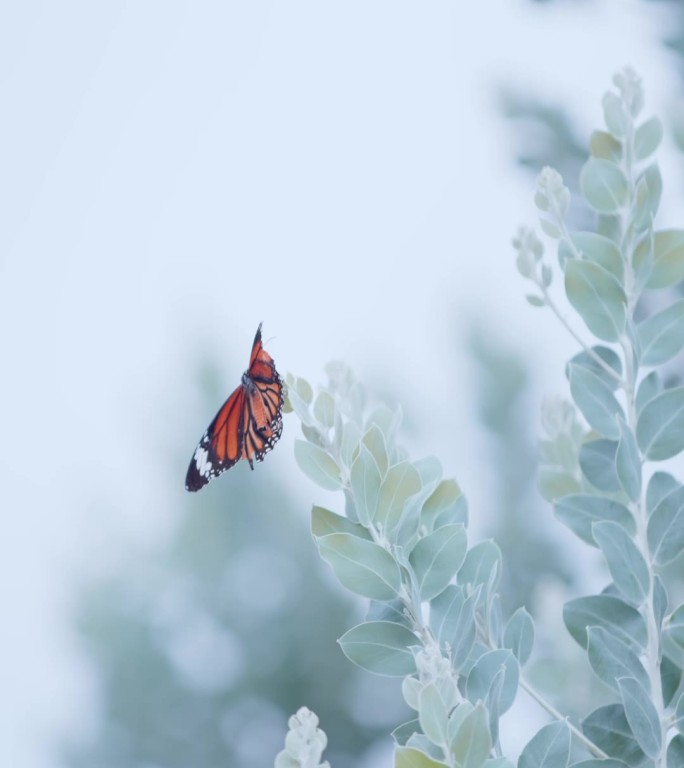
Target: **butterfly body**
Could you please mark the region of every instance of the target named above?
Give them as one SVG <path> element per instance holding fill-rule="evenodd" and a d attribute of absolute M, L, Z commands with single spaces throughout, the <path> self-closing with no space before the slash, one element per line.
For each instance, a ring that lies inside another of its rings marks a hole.
<path fill-rule="evenodd" d="M 262 461 L 266 453 L 272 449 L 282 433 L 283 382 L 275 367 L 275 363 L 262 346 L 260 323 L 253 344 L 249 366 L 242 376 L 241 382 L 221 407 L 197 445 L 186 476 L 186 490 L 197 491 L 212 479 L 236 464 L 240 459 L 246 459 L 253 470 L 255 461 Z"/>

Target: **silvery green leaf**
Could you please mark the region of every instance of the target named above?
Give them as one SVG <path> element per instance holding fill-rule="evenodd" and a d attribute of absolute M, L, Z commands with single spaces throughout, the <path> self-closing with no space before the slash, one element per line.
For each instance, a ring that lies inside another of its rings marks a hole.
<path fill-rule="evenodd" d="M 642 234 L 632 254 L 632 261 L 634 273 L 634 291 L 636 295 L 640 294 L 646 286 L 650 278 L 654 261 L 655 239 L 653 229 L 651 223 Z"/>
<path fill-rule="evenodd" d="M 622 216 L 617 212 L 616 214 L 599 214 L 597 217 L 596 229 L 597 233 L 612 240 L 619 246 L 622 241 Z"/>
<path fill-rule="evenodd" d="M 634 739 L 621 704 L 610 704 L 594 710 L 582 723 L 582 731 L 592 742 L 613 758 L 621 760 L 629 766 L 642 766 L 646 757 L 638 744 Z"/>
<path fill-rule="evenodd" d="M 330 393 L 325 390 L 321 390 L 315 399 L 313 410 L 314 415 L 321 425 L 328 429 L 333 427 L 335 419 L 335 404 L 334 399 Z"/>
<path fill-rule="evenodd" d="M 652 230 L 654 210 L 660 197 L 660 191 L 659 189 L 654 193 L 650 190 L 646 176 L 642 176 L 637 183 L 632 207 L 631 218 L 631 226 L 634 231 L 638 233 Z"/>
<path fill-rule="evenodd" d="M 404 626 L 390 622 L 381 621 L 362 623 L 347 631 L 338 641 L 344 654 L 356 665 L 380 675 L 401 677 L 415 673 L 415 662 L 410 647 L 419 644 L 417 637 Z"/>
<path fill-rule="evenodd" d="M 630 647 L 637 653 L 641 653 L 647 646 L 647 632 L 645 620 L 639 611 L 619 598 L 611 595 L 592 595 L 571 600 L 565 603 L 563 610 L 564 623 L 572 637 L 586 650 L 588 642 L 587 628 L 593 626 L 601 627 Z"/>
<path fill-rule="evenodd" d="M 545 299 L 536 295 L 528 294 L 525 298 L 531 306 L 538 307 L 542 307 L 546 305 Z"/>
<path fill-rule="evenodd" d="M 668 609 L 669 601 L 667 591 L 659 575 L 654 575 L 653 602 L 653 608 L 654 616 L 659 632 L 661 628 L 663 621 Z"/>
<path fill-rule="evenodd" d="M 639 175 L 637 179 L 637 189 L 643 180 L 647 186 L 648 194 L 646 199 L 642 201 L 638 214 L 638 218 L 642 225 L 639 229 L 642 229 L 654 219 L 658 210 L 662 193 L 662 179 L 658 165 L 654 163 Z"/>
<path fill-rule="evenodd" d="M 327 490 L 339 490 L 342 486 L 341 472 L 334 458 L 321 448 L 309 442 L 296 439 L 294 449 L 295 459 L 302 470 L 306 475 L 321 487 Z"/>
<path fill-rule="evenodd" d="M 662 740 L 659 716 L 650 698 L 649 693 L 635 678 L 627 677 L 617 681 L 627 720 L 634 736 L 639 745 L 646 754 L 653 758 L 659 754 L 662 744 Z"/>
<path fill-rule="evenodd" d="M 598 377 L 613 391 L 617 388 L 622 374 L 622 364 L 618 355 L 611 349 L 607 347 L 599 345 L 594 345 L 591 349 L 592 354 L 584 350 L 574 356 L 566 367 L 565 372 L 567 377 L 569 377 L 570 371 L 570 366 L 573 365 L 589 371 Z M 599 357 L 615 374 L 615 376 L 611 375 L 604 366 L 597 361 L 593 355 Z"/>
<path fill-rule="evenodd" d="M 412 676 L 406 676 L 402 682 L 402 694 L 407 705 L 416 711 L 419 709 L 419 696 L 424 684 L 417 678 Z"/>
<path fill-rule="evenodd" d="M 547 264 L 542 264 L 541 269 L 541 276 L 542 284 L 547 288 L 551 285 L 553 277 L 553 273 L 550 266 Z"/>
<path fill-rule="evenodd" d="M 311 426 L 303 422 L 301 425 L 302 432 L 307 441 L 327 451 L 325 441 L 318 427 Z"/>
<path fill-rule="evenodd" d="M 519 678 L 519 665 L 512 653 L 508 650 L 493 650 L 481 655 L 468 674 L 466 682 L 466 695 L 472 703 L 485 699 L 499 670 L 504 669 L 504 681 L 501 691 L 499 703 L 500 714 L 506 712 L 514 702 L 517 693 Z"/>
<path fill-rule="evenodd" d="M 661 683 L 663 694 L 663 702 L 666 707 L 672 706 L 675 694 L 678 692 L 682 679 L 682 669 L 666 655 L 662 655 L 660 670 Z"/>
<path fill-rule="evenodd" d="M 432 530 L 435 526 L 450 523 L 461 523 L 466 525 L 468 521 L 467 502 L 455 480 L 448 479 L 441 482 L 423 504 L 420 514 L 421 524 L 425 526 L 428 531 Z"/>
<path fill-rule="evenodd" d="M 340 457 L 345 467 L 350 467 L 352 463 L 361 438 L 361 434 L 360 427 L 353 421 L 348 420 L 343 423 L 340 453 Z"/>
<path fill-rule="evenodd" d="M 681 768 L 684 764 L 684 736 L 678 734 L 673 737 L 668 746 L 667 753 L 667 768 Z"/>
<path fill-rule="evenodd" d="M 677 729 L 680 733 L 684 733 L 684 693 L 682 693 L 677 703 L 674 714 L 674 724 Z"/>
<path fill-rule="evenodd" d="M 315 506 L 312 509 L 311 524 L 312 535 L 317 538 L 334 533 L 345 533 L 365 539 L 370 541 L 371 537 L 366 528 L 359 524 L 351 521 L 346 517 L 337 514 L 323 507 Z"/>
<path fill-rule="evenodd" d="M 654 232 L 654 263 L 647 287 L 653 289 L 670 287 L 684 278 L 684 230 L 671 229 Z"/>
<path fill-rule="evenodd" d="M 557 225 L 548 219 L 540 218 L 539 223 L 542 230 L 547 236 L 553 239 L 559 239 L 561 236 L 561 231 Z"/>
<path fill-rule="evenodd" d="M 613 136 L 617 138 L 624 137 L 627 123 L 627 117 L 625 114 L 622 101 L 616 93 L 609 91 L 603 96 L 602 103 L 604 120 L 608 129 Z"/>
<path fill-rule="evenodd" d="M 381 526 L 383 531 L 387 533 L 394 531 L 399 525 L 404 509 L 407 500 L 421 490 L 421 479 L 415 467 L 409 461 L 403 461 L 389 468 L 379 488 L 375 513 L 373 520 L 375 524 Z"/>
<path fill-rule="evenodd" d="M 684 550 L 684 487 L 680 487 L 666 495 L 659 503 L 651 514 L 648 522 L 647 533 L 649 548 L 654 561 L 659 565 L 665 565 L 675 559 Z"/>
<path fill-rule="evenodd" d="M 608 272 L 621 284 L 623 279 L 624 269 L 622 256 L 619 248 L 615 242 L 609 238 L 593 232 L 586 231 L 572 233 L 571 238 L 576 249 L 582 254 L 583 258 L 600 266 Z"/>
<path fill-rule="evenodd" d="M 640 499 L 642 478 L 641 460 L 634 435 L 623 419 L 619 417 L 618 422 L 620 437 L 616 454 L 616 471 L 622 487 L 629 498 L 635 502 Z"/>
<path fill-rule="evenodd" d="M 321 556 L 330 564 L 341 583 L 355 593 L 379 601 L 391 601 L 397 597 L 401 583 L 401 574 L 398 566 L 390 554 L 384 549 L 371 541 L 367 541 L 347 533 L 334 533 L 316 539 Z"/>
<path fill-rule="evenodd" d="M 635 155 L 637 160 L 643 160 L 653 153 L 658 147 L 662 139 L 663 132 L 662 123 L 657 117 L 653 117 L 638 127 L 635 133 L 634 142 Z"/>
<path fill-rule="evenodd" d="M 509 620 L 504 631 L 503 643 L 504 647 L 510 649 L 517 659 L 520 665 L 524 666 L 531 654 L 534 641 L 534 621 L 530 615 L 524 607 L 520 607 L 514 613 Z"/>
<path fill-rule="evenodd" d="M 384 437 L 387 445 L 392 441 L 401 422 L 402 414 L 400 407 L 394 410 L 383 404 L 380 404 L 370 413 L 366 421 L 367 428 L 373 425 L 378 426 Z"/>
<path fill-rule="evenodd" d="M 499 738 L 499 721 L 502 713 L 501 706 L 501 697 L 506 675 L 506 669 L 504 665 L 497 672 L 492 681 L 486 696 L 484 703 L 489 715 L 489 729 L 493 744 L 497 742 Z"/>
<path fill-rule="evenodd" d="M 639 414 L 637 423 L 636 436 L 638 445 L 645 457 L 651 460 L 664 460 L 674 456 L 684 449 L 684 386 L 666 390 L 649 401 L 643 408 Z"/>
<path fill-rule="evenodd" d="M 439 641 L 441 648 L 447 644 L 451 647 L 454 666 L 458 669 L 468 656 L 475 640 L 474 595 L 466 599 L 462 588 L 455 585 L 449 585 L 444 591 L 430 602 L 430 627 Z"/>
<path fill-rule="evenodd" d="M 635 403 L 637 414 L 641 413 L 646 404 L 656 397 L 662 390 L 662 383 L 659 375 L 657 371 L 653 371 L 642 380 L 637 389 Z"/>
<path fill-rule="evenodd" d="M 651 316 L 638 325 L 638 333 L 641 352 L 640 357 L 642 365 L 659 365 L 677 355 L 684 346 L 684 299 L 680 299 L 665 309 Z"/>
<path fill-rule="evenodd" d="M 467 547 L 467 539 L 464 527 L 458 523 L 441 527 L 417 542 L 410 555 L 409 560 L 415 572 L 421 601 L 429 601 L 444 590 L 460 568 L 465 558 Z"/>
<path fill-rule="evenodd" d="M 650 574 L 648 566 L 633 540 L 623 527 L 613 521 L 594 523 L 592 527 L 593 537 L 605 556 L 613 581 L 622 594 L 631 602 L 636 605 L 640 605 L 645 599 L 650 587 Z"/>
<path fill-rule="evenodd" d="M 377 512 L 379 491 L 382 480 L 382 474 L 377 462 L 376 458 L 363 441 L 359 446 L 359 450 L 352 464 L 350 474 L 350 482 L 354 497 L 357 514 L 360 522 L 365 526 L 369 526 Z"/>
<path fill-rule="evenodd" d="M 596 545 L 593 535 L 592 527 L 594 523 L 604 521 L 612 521 L 624 527 L 628 532 L 633 533 L 635 529 L 634 519 L 628 509 L 620 503 L 608 498 L 586 494 L 576 494 L 560 498 L 555 505 L 555 513 L 558 519 L 570 528 L 581 539 L 592 546 Z"/>
<path fill-rule="evenodd" d="M 466 717 L 470 715 L 474 710 L 474 706 L 468 701 L 464 699 L 462 703 L 452 710 L 449 717 L 447 733 L 448 733 L 449 743 L 451 743 L 458 732 Z"/>
<path fill-rule="evenodd" d="M 585 368 L 570 363 L 569 372 L 570 389 L 575 402 L 587 421 L 595 430 L 609 438 L 617 439 L 619 435 L 619 429 L 616 419 L 617 414 L 622 415 L 622 408 L 612 393 L 611 388 L 604 383 L 603 379 Z"/>
<path fill-rule="evenodd" d="M 412 626 L 403 603 L 398 599 L 391 602 L 380 602 L 371 600 L 365 617 L 366 622 L 379 621 L 388 621 L 402 625 L 408 628 Z"/>
<path fill-rule="evenodd" d="M 484 762 L 484 768 L 516 768 L 513 764 L 508 758 L 504 757 L 500 757 L 496 758 L 490 758 Z M 606 768 L 612 768 L 610 765 Z"/>
<path fill-rule="evenodd" d="M 574 763 L 571 764 L 570 768 L 631 768 L 627 764 L 620 760 L 614 759 L 613 758 L 603 759 L 594 758 Z"/>
<path fill-rule="evenodd" d="M 600 627 L 587 627 L 588 643 L 588 657 L 593 670 L 601 680 L 614 690 L 618 691 L 617 684 L 617 679 L 627 677 L 634 677 L 644 688 L 649 689 L 649 683 L 648 676 L 636 653 L 630 647 L 606 630 Z"/>
<path fill-rule="evenodd" d="M 366 446 L 372 455 L 379 470 L 382 478 L 386 474 L 389 462 L 386 443 L 384 435 L 378 424 L 373 423 L 367 430 L 362 438 L 362 444 Z"/>
<path fill-rule="evenodd" d="M 440 759 L 443 755 L 442 749 L 433 743 L 428 737 L 421 733 L 414 733 L 408 740 L 406 744 L 406 748 L 412 749 L 422 753 L 433 760 L 440 768 L 444 768 Z M 400 750 L 395 751 L 395 759 L 397 759 L 397 754 Z"/>
<path fill-rule="evenodd" d="M 580 466 L 585 477 L 594 487 L 603 492 L 610 493 L 621 490 L 621 485 L 616 470 L 615 459 L 618 445 L 616 441 L 601 439 L 588 441 L 580 447 L 579 461 Z"/>
<path fill-rule="evenodd" d="M 479 585 L 496 587 L 501 571 L 501 552 L 497 544 L 491 540 L 485 540 L 472 547 L 467 553 L 464 563 L 459 571 L 457 580 L 459 585 L 470 585 L 472 589 Z"/>
<path fill-rule="evenodd" d="M 412 735 L 420 732 L 420 725 L 418 719 L 414 719 L 405 723 L 404 723 L 393 730 L 391 734 L 397 744 L 401 746 L 404 746 Z"/>
<path fill-rule="evenodd" d="M 433 683 L 424 686 L 419 695 L 419 719 L 423 733 L 434 743 L 441 746 L 446 746 L 447 712 L 446 706 L 438 690 Z"/>
<path fill-rule="evenodd" d="M 565 721 L 551 723 L 543 727 L 524 748 L 519 758 L 517 768 L 567 768 L 570 754 L 570 731 Z"/>
<path fill-rule="evenodd" d="M 538 483 L 540 492 L 543 498 L 552 503 L 562 497 L 576 493 L 582 490 L 581 484 L 575 476 L 565 470 L 554 467 L 543 466 L 539 469 L 538 476 Z"/>
<path fill-rule="evenodd" d="M 404 746 L 399 746 L 395 752 L 395 757 L 394 768 L 446 768 L 446 764 L 430 757 L 423 752 L 414 747 Z"/>
<path fill-rule="evenodd" d="M 608 160 L 590 157 L 583 166 L 580 175 L 580 187 L 584 196 L 591 207 L 600 213 L 612 213 L 617 211 L 626 203 L 628 195 L 628 182 L 622 170 L 615 164 Z"/>
<path fill-rule="evenodd" d="M 622 153 L 622 146 L 620 142 L 609 133 L 597 130 L 592 132 L 590 139 L 590 152 L 594 157 L 617 162 L 621 161 Z"/>
<path fill-rule="evenodd" d="M 487 711 L 481 703 L 475 706 L 472 712 L 465 717 L 451 743 L 451 754 L 461 768 L 482 768 L 489 755 L 492 745 L 488 724 Z"/>
<path fill-rule="evenodd" d="M 498 648 L 502 645 L 503 619 L 500 594 L 490 591 L 488 603 L 485 612 L 485 616 L 488 623 L 488 632 L 490 641 Z"/>
<path fill-rule="evenodd" d="M 679 647 L 684 648 L 684 605 L 680 605 L 673 613 L 669 619 L 668 624 L 668 633 Z"/>
<path fill-rule="evenodd" d="M 589 261 L 573 259 L 566 264 L 565 273 L 565 288 L 569 301 L 595 336 L 605 341 L 616 341 L 624 331 L 626 316 L 626 296 L 620 284 L 605 268 Z"/>

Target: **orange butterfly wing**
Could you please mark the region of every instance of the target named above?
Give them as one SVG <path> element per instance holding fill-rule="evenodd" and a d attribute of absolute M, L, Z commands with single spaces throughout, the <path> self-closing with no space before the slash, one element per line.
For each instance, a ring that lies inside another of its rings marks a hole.
<path fill-rule="evenodd" d="M 233 466 L 241 459 L 246 459 L 253 470 L 253 461 L 262 461 L 266 453 L 272 449 L 282 432 L 283 383 L 269 354 L 262 348 L 260 323 L 254 340 L 248 370 L 243 374 L 241 383 L 225 402 L 205 432 L 197 446 L 186 475 L 186 489 L 190 491 L 199 490 L 214 477 Z"/>

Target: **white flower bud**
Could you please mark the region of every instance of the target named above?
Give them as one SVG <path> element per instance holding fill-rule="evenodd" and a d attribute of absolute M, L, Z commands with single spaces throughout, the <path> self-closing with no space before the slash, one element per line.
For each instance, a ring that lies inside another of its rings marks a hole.
<path fill-rule="evenodd" d="M 634 118 L 641 112 L 644 102 L 644 93 L 641 78 L 631 67 L 625 67 L 624 69 L 613 76 L 613 82 L 619 90 L 622 101 L 630 115 Z"/>
<path fill-rule="evenodd" d="M 537 178 L 537 189 L 536 198 L 545 201 L 546 207 L 541 210 L 547 210 L 556 214 L 559 220 L 563 219 L 567 211 L 570 200 L 570 193 L 568 188 L 563 184 L 563 180 L 561 174 L 553 168 L 545 166 Z"/>
<path fill-rule="evenodd" d="M 327 735 L 317 727 L 319 721 L 317 716 L 306 707 L 302 707 L 287 721 L 290 729 L 285 738 L 285 750 L 279 754 L 278 758 L 282 765 L 294 764 L 300 768 L 329 768 L 327 762 L 320 764 L 321 755 L 327 745 Z"/>

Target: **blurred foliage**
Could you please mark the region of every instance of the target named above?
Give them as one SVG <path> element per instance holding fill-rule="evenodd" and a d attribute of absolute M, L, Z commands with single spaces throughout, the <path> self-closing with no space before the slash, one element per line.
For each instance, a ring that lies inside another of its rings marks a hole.
<path fill-rule="evenodd" d="M 536 606 L 535 590 L 551 576 L 554 582 L 570 583 L 572 571 L 564 561 L 560 548 L 549 533 L 551 526 L 545 525 L 544 516 L 552 516 L 551 508 L 541 498 L 537 490 L 537 421 L 530 421 L 529 414 L 535 412 L 527 369 L 521 359 L 496 341 L 489 332 L 480 327 L 473 327 L 470 332 L 469 347 L 476 369 L 477 392 L 479 399 L 477 406 L 481 422 L 487 431 L 493 468 L 490 476 L 495 498 L 495 513 L 491 533 L 503 552 L 503 571 L 500 589 L 504 617 L 523 604 L 533 614 Z"/>
<path fill-rule="evenodd" d="M 129 552 L 126 565 L 87 589 L 78 611 L 78 627 L 98 680 L 101 695 L 99 724 L 89 743 L 69 744 L 63 764 L 72 768 L 189 768 L 259 768 L 271 764 L 283 741 L 289 715 L 304 704 L 316 710 L 330 737 L 329 755 L 337 768 L 358 766 L 360 754 L 382 733 L 389 731 L 402 712 L 396 681 L 381 680 L 368 689 L 361 673 L 342 654 L 335 640 L 354 623 L 360 608 L 342 595 L 316 554 L 304 512 L 296 511 L 268 465 L 259 465 L 253 473 L 242 463 L 196 496 L 182 491 L 185 463 L 177 460 L 168 484 L 179 489 L 178 504 L 183 506 L 175 532 L 157 552 Z M 206 396 L 212 404 L 202 409 L 205 417 L 217 403 L 216 396 Z M 376 714 L 355 716 L 360 705 Z M 207 382 L 218 379 L 212 374 L 203 376 Z"/>

